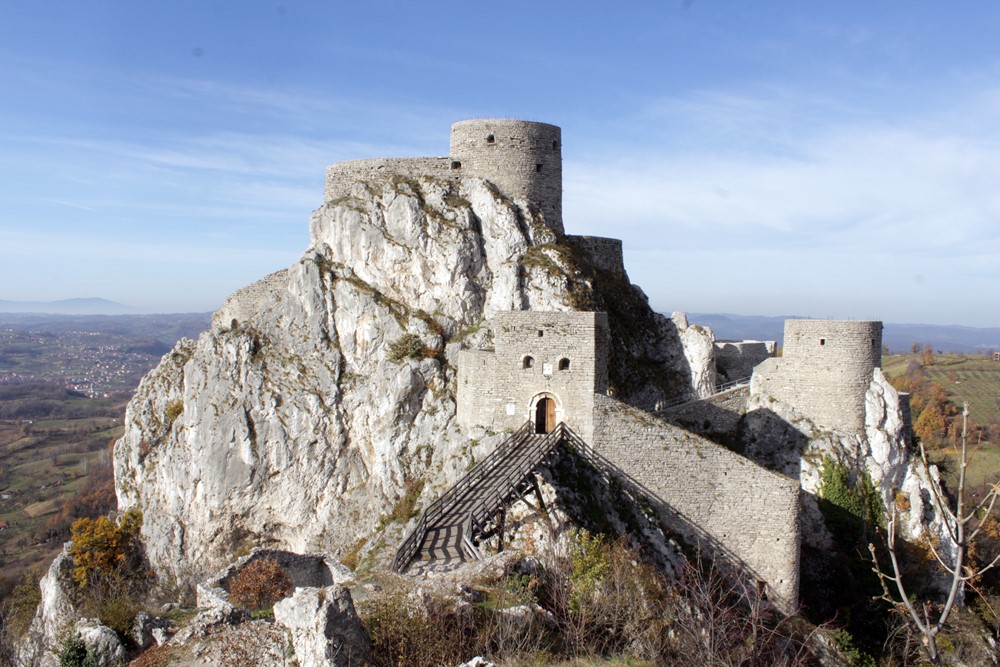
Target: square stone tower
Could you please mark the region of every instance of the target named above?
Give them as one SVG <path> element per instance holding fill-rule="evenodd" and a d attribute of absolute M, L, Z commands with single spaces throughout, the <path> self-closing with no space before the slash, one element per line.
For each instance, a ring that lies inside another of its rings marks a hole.
<path fill-rule="evenodd" d="M 497 314 L 489 323 L 493 330 L 495 350 L 465 350 L 460 353 L 458 363 L 457 418 L 462 428 L 479 427 L 494 431 L 515 430 L 530 420 L 537 432 L 546 432 L 563 420 L 589 442 L 593 434 L 594 392 L 605 393 L 607 388 L 608 327 L 606 313 L 513 311 Z"/>

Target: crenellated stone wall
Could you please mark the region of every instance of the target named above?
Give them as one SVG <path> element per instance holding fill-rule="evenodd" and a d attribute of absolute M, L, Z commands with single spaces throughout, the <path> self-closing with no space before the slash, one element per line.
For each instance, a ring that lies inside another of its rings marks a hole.
<path fill-rule="evenodd" d="M 497 314 L 490 322 L 494 335 L 495 350 L 464 350 L 459 353 L 458 363 L 457 416 L 462 428 L 480 427 L 495 431 L 514 430 L 533 417 L 538 399 L 548 397 L 555 401 L 557 422 L 564 421 L 586 439 L 593 434 L 593 394 L 607 390 L 607 319 L 605 313 L 513 311 Z"/>
<path fill-rule="evenodd" d="M 551 124 L 507 119 L 473 119 L 454 123 L 451 128 L 449 157 L 380 158 L 340 162 L 326 168 L 325 202 L 355 195 L 357 187 L 380 188 L 395 178 L 433 177 L 459 181 L 464 177 L 485 179 L 490 182 L 507 198 L 531 202 L 540 209 L 548 226 L 559 235 L 563 235 L 562 208 L 561 128 Z"/>
<path fill-rule="evenodd" d="M 856 432 L 864 430 L 864 397 L 871 381 L 874 369 L 881 365 L 882 323 L 877 321 L 786 320 L 782 357 L 769 359 L 756 367 L 751 384 L 751 393 L 768 395 L 793 407 L 821 427 Z"/>
<path fill-rule="evenodd" d="M 769 587 L 769 598 L 782 608 L 793 611 L 798 602 L 800 533 L 798 524 L 800 487 L 798 481 L 769 471 L 725 448 L 689 432 L 661 421 L 649 414 L 603 395 L 594 397 L 595 406 L 593 447 L 602 455 L 640 485 L 659 502 L 657 509 L 666 523 L 692 543 L 752 573 Z"/>
<path fill-rule="evenodd" d="M 461 175 L 461 170 L 452 169 L 452 159 L 445 157 L 418 157 L 416 158 L 378 158 L 347 161 L 334 164 L 327 168 L 324 198 L 326 202 L 350 196 L 355 186 L 361 184 L 379 189 L 394 178 L 402 177 L 407 178 L 431 177 L 452 179 L 457 182 Z"/>

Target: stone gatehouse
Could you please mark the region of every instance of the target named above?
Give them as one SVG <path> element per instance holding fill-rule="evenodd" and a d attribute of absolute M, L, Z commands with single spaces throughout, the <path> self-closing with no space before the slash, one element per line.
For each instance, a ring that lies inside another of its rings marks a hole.
<path fill-rule="evenodd" d="M 562 421 L 571 427 L 636 489 L 650 500 L 663 522 L 693 545 L 749 572 L 767 586 L 771 599 L 788 610 L 797 604 L 799 573 L 799 482 L 764 468 L 723 447 L 607 395 L 608 324 L 605 313 L 517 311 L 500 313 L 487 323 L 493 333 L 494 349 L 462 350 L 458 359 L 457 420 L 464 430 L 514 431 L 530 419 L 537 432 L 546 432 Z"/>

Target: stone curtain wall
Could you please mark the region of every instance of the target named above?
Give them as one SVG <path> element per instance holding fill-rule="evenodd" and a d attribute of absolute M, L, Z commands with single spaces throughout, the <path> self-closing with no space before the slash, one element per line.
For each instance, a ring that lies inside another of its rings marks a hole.
<path fill-rule="evenodd" d="M 562 188 L 561 129 L 551 124 L 505 119 L 477 119 L 457 122 L 451 126 L 450 159 L 461 163 L 461 170 L 464 175 L 488 180 L 494 184 L 507 196 L 514 199 L 526 199 L 541 207 L 546 223 L 558 234 L 563 234 L 562 207 Z"/>
<path fill-rule="evenodd" d="M 555 397 L 557 421 L 564 421 L 587 440 L 593 433 L 593 394 L 607 390 L 607 321 L 605 313 L 512 311 L 498 314 L 489 322 L 494 331 L 495 351 L 461 351 L 458 363 L 457 418 L 464 429 L 477 426 L 496 431 L 516 429 L 533 416 L 532 407 L 541 393 Z M 566 359 L 570 365 L 560 371 L 560 361 Z M 531 365 L 525 369 L 525 358 L 531 356 Z"/>
<path fill-rule="evenodd" d="M 698 436 L 660 421 L 651 415 L 602 395 L 595 395 L 593 447 L 603 456 L 654 495 L 658 511 L 666 523 L 693 543 L 744 568 L 769 585 L 769 598 L 784 609 L 793 610 L 797 604 L 799 575 L 799 482 L 773 473 L 730 451 Z"/>
<path fill-rule="evenodd" d="M 653 413 L 658 417 L 666 421 L 710 438 L 718 442 L 720 438 L 730 437 L 737 432 L 740 419 L 746 412 L 749 396 L 749 386 L 742 385 L 704 399 Z"/>
<path fill-rule="evenodd" d="M 228 297 L 222 307 L 213 314 L 212 321 L 213 329 L 225 329 L 231 327 L 234 318 L 239 324 L 249 322 L 268 303 L 272 300 L 275 292 L 287 289 L 288 281 L 287 268 L 268 275 L 252 284 L 240 289 Z"/>
<path fill-rule="evenodd" d="M 340 162 L 327 167 L 324 200 L 326 202 L 350 196 L 356 183 L 365 183 L 379 190 L 394 177 L 416 178 L 429 176 L 439 178 L 450 178 L 458 181 L 462 172 L 457 169 L 452 169 L 452 160 L 446 157 L 428 158 L 378 158 Z"/>
<path fill-rule="evenodd" d="M 776 341 L 716 341 L 715 350 L 717 368 L 722 377 L 722 382 L 730 382 L 750 377 L 755 366 L 775 355 L 776 347 Z"/>
<path fill-rule="evenodd" d="M 623 258 L 622 240 L 602 237 L 567 235 L 566 240 L 581 251 L 588 255 L 593 266 L 600 270 L 622 275 L 626 274 Z"/>
<path fill-rule="evenodd" d="M 768 395 L 790 405 L 823 428 L 856 432 L 864 430 L 864 397 L 872 378 L 873 369 L 881 366 L 882 322 L 874 321 L 789 320 L 785 322 L 783 356 L 765 361 L 754 372 L 751 393 Z"/>

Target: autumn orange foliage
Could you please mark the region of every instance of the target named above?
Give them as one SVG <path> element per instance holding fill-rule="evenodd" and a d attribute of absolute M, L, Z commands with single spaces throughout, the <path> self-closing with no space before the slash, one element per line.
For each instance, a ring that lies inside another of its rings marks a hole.
<path fill-rule="evenodd" d="M 117 523 L 104 516 L 95 519 L 83 518 L 77 520 L 72 524 L 71 535 L 72 543 L 70 553 L 74 562 L 73 579 L 81 589 L 93 582 L 97 575 L 110 575 L 123 567 L 137 566 L 141 553 L 141 544 L 139 533 L 142 523 L 142 512 L 136 508 L 126 512 Z"/>
<path fill-rule="evenodd" d="M 293 586 L 292 582 L 284 570 L 276 561 L 269 559 L 263 559 L 252 562 L 240 571 L 234 578 L 230 586 L 230 598 L 232 602 L 242 607 L 255 610 L 270 608 L 276 602 L 286 596 Z"/>

